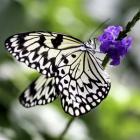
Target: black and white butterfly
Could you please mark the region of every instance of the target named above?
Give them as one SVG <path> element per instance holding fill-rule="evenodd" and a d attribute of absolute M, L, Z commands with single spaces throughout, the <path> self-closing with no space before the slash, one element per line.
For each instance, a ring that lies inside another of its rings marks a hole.
<path fill-rule="evenodd" d="M 65 112 L 73 116 L 78 116 L 84 114 L 88 112 L 93 108 L 100 104 L 102 100 L 106 97 L 110 89 L 111 84 L 110 79 L 108 75 L 103 68 L 99 62 L 97 57 L 95 56 L 96 52 L 93 44 L 89 41 L 85 43 L 71 36 L 59 33 L 47 32 L 40 31 L 36 32 L 30 32 L 17 34 L 10 37 L 5 41 L 6 48 L 17 60 L 22 62 L 41 73 L 42 75 L 31 84 L 28 89 L 24 91 L 20 98 L 20 103 L 25 107 L 30 107 L 38 105 L 42 105 L 47 104 L 53 101 L 60 95 L 62 106 Z"/>

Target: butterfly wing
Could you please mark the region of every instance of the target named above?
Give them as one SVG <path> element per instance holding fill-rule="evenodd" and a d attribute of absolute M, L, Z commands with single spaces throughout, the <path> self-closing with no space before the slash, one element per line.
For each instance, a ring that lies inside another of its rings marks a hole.
<path fill-rule="evenodd" d="M 39 77 L 39 78 L 32 82 L 30 86 L 23 92 L 19 98 L 21 104 L 25 107 L 32 107 L 36 105 L 42 105 L 47 104 L 55 100 L 59 94 L 57 91 L 57 89 L 55 83 L 55 78 L 45 78 L 47 77 L 43 75 Z"/>
<path fill-rule="evenodd" d="M 63 109 L 64 107 L 65 112 L 73 116 L 78 116 L 86 113 L 96 106 L 101 103 L 101 102 L 107 95 L 110 89 L 111 84 L 110 83 L 110 79 L 95 56 L 90 50 L 86 50 L 83 42 L 70 36 L 65 35 L 57 33 L 43 32 L 31 32 L 27 33 L 23 33 L 12 36 L 7 39 L 5 43 L 8 50 L 16 59 L 37 70 L 46 76 L 42 76 L 31 84 L 29 88 L 20 96 L 20 101 L 25 107 L 29 107 L 37 105 L 46 104 L 56 99 L 60 92 L 61 99 Z M 51 76 L 53 78 L 47 78 Z"/>
<path fill-rule="evenodd" d="M 19 61 L 23 62 L 28 66 L 34 69 L 47 76 L 47 77 L 56 76 L 57 74 L 58 63 L 59 63 L 65 59 L 64 55 L 65 56 L 67 52 L 71 52 L 71 53 L 81 46 L 81 44 L 84 44 L 81 41 L 73 37 L 66 35 L 58 33 L 45 32 L 39 31 L 41 32 L 30 32 L 18 34 L 14 35 L 10 37 L 5 41 L 5 45 L 8 51 Z M 64 50 L 69 50 L 65 52 Z"/>
<path fill-rule="evenodd" d="M 61 100 L 62 106 L 65 112 L 73 116 L 78 116 L 86 113 L 101 103 L 101 102 L 107 95 L 110 89 L 111 84 L 110 83 L 110 79 L 109 77 L 97 60 L 92 52 L 88 51 L 79 51 L 78 53 L 77 51 L 78 58 L 71 64 L 69 64 L 69 68 L 67 68 L 67 72 L 61 77 L 59 77 L 60 82 L 58 87 L 60 91 Z"/>

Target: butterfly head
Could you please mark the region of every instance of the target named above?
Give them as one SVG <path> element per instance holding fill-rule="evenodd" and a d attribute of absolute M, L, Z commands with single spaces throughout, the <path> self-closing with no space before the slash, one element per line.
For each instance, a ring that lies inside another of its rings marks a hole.
<path fill-rule="evenodd" d="M 87 49 L 91 50 L 95 52 L 96 46 L 95 41 L 90 39 L 85 43 L 86 50 Z"/>

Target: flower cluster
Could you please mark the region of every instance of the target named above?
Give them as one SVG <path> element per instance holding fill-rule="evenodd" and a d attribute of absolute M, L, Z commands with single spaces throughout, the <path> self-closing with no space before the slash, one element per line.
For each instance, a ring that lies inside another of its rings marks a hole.
<path fill-rule="evenodd" d="M 101 34 L 98 38 L 98 39 L 101 43 L 100 47 L 100 51 L 107 54 L 109 58 L 113 59 L 112 60 L 110 64 L 113 65 L 119 65 L 120 63 L 120 58 L 125 56 L 127 54 L 128 50 L 131 46 L 132 42 L 132 38 L 127 36 L 127 37 L 124 38 L 120 40 L 117 40 L 117 39 L 119 35 L 119 33 L 124 29 L 120 26 L 109 26 L 104 30 L 103 34 Z"/>

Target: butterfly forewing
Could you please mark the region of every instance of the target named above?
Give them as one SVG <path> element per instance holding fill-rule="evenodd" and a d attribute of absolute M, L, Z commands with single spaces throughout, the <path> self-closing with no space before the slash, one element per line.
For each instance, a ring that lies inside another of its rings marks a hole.
<path fill-rule="evenodd" d="M 43 75 L 39 77 L 39 78 L 32 82 L 30 86 L 23 92 L 19 98 L 21 104 L 26 107 L 31 107 L 37 105 L 42 105 L 47 104 L 55 100 L 59 94 L 56 89 L 55 78 L 45 78 L 47 77 Z"/>
<path fill-rule="evenodd" d="M 6 47 L 11 54 L 19 61 L 23 62 L 28 66 L 35 69 L 48 77 L 55 76 L 57 75 L 58 61 L 59 63 L 64 60 L 65 52 L 62 50 L 70 50 L 67 52 L 75 51 L 76 48 L 80 48 L 79 47 L 82 43 L 81 41 L 70 36 L 65 35 L 57 33 L 43 32 L 31 32 L 27 33 L 23 33 L 11 36 L 5 42 Z"/>

